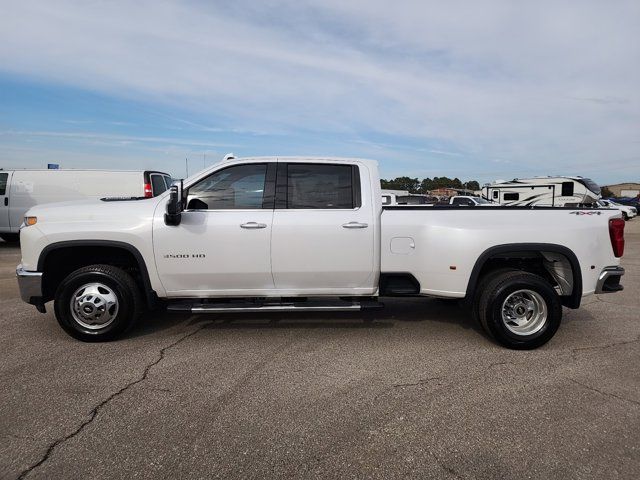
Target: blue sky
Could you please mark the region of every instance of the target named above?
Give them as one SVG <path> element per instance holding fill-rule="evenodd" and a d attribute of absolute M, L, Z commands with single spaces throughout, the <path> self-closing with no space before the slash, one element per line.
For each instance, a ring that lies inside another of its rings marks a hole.
<path fill-rule="evenodd" d="M 0 1 L 0 167 L 39 167 L 58 162 L 64 168 L 156 168 L 184 177 L 187 157 L 191 173 L 233 151 L 237 155 L 319 155 L 367 157 L 379 160 L 383 176 L 449 176 L 484 181 L 533 175 L 566 174 L 590 176 L 601 184 L 640 180 L 640 58 L 637 27 L 640 23 L 639 1 L 450 2 L 354 0 L 230 2 L 134 2 Z"/>

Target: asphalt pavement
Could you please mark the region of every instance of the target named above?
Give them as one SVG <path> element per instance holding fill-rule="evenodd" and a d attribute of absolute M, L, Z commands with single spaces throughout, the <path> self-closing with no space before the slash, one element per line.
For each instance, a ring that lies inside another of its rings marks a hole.
<path fill-rule="evenodd" d="M 388 300 L 374 323 L 367 325 L 359 314 L 185 315 L 165 312 L 148 315 L 126 338 L 112 343 L 85 344 L 68 337 L 58 326 L 49 303 L 46 316 L 20 301 L 13 271 L 20 257 L 18 248 L 0 242 L 0 478 L 54 479 L 59 478 L 437 478 L 638 479 L 640 472 L 640 219 L 627 222 L 624 292 L 587 298 L 579 310 L 565 310 L 563 324 L 552 341 L 536 351 L 511 351 L 494 344 L 482 334 L 460 306 L 429 299 Z"/>

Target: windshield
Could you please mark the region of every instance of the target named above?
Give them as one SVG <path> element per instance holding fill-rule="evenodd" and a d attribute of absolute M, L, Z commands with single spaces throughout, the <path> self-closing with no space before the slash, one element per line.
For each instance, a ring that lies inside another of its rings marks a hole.
<path fill-rule="evenodd" d="M 494 202 L 491 202 L 483 198 L 478 197 L 473 199 L 479 204 L 491 204 Z"/>
<path fill-rule="evenodd" d="M 587 178 L 584 178 L 577 180 L 581 183 L 587 187 L 587 189 L 597 195 L 600 195 L 601 191 L 599 186 L 592 180 Z"/>

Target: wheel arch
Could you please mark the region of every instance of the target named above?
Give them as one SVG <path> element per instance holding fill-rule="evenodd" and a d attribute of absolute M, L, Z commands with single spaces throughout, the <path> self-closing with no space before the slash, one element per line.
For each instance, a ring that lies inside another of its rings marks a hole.
<path fill-rule="evenodd" d="M 560 297 L 564 306 L 575 309 L 580 307 L 582 292 L 582 274 L 579 262 L 574 252 L 566 246 L 556 244 L 538 243 L 516 243 L 514 244 L 504 244 L 491 247 L 485 250 L 478 258 L 472 270 L 467 286 L 465 298 L 469 299 L 473 297 L 481 278 L 484 268 L 490 260 L 500 258 L 501 255 L 509 254 L 513 254 L 514 258 L 526 258 L 525 254 L 541 254 L 544 252 L 556 253 L 565 257 L 571 267 L 573 284 L 571 294 Z"/>
<path fill-rule="evenodd" d="M 140 283 L 146 303 L 150 308 L 154 306 L 157 301 L 157 294 L 152 288 L 148 270 L 144 258 L 138 249 L 129 243 L 110 240 L 71 240 L 57 242 L 47 245 L 41 252 L 38 258 L 37 270 L 44 273 L 45 279 L 47 274 L 46 269 L 47 262 L 56 256 L 56 252 L 61 255 L 63 251 L 70 252 L 77 252 L 81 250 L 94 252 L 98 258 L 105 254 L 124 253 L 132 258 L 140 277 Z M 99 259 L 96 263 L 100 263 Z"/>

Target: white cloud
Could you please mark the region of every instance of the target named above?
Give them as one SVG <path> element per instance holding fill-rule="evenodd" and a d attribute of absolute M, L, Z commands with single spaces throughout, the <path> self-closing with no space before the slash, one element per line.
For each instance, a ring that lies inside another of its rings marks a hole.
<path fill-rule="evenodd" d="M 636 31 L 640 21 L 640 2 L 632 1 L 447 2 L 360 0 L 238 2 L 216 5 L 206 2 L 2 2 L 0 26 L 0 70 L 94 90 L 116 96 L 168 104 L 232 120 L 229 130 L 292 134 L 299 130 L 337 133 L 355 142 L 365 136 L 377 144 L 376 136 L 405 137 L 439 157 L 450 149 L 432 148 L 434 142 L 455 147 L 451 150 L 476 162 L 471 171 L 495 170 L 495 158 L 503 159 L 504 172 L 573 173 L 620 165 L 637 178 L 640 174 L 640 91 L 640 44 Z M 434 167 L 427 160 L 420 171 L 420 157 L 399 152 L 418 174 Z M 394 161 L 393 149 L 388 149 L 386 160 Z"/>
<path fill-rule="evenodd" d="M 237 146 L 237 144 L 204 142 L 196 139 L 181 139 L 161 137 L 138 136 L 106 134 L 87 132 L 69 132 L 47 131 L 30 131 L 6 130 L 0 132 L 0 138 L 5 137 L 47 137 L 77 140 L 83 142 L 94 142 L 98 141 L 104 144 L 115 145 L 138 143 L 149 144 L 166 144 L 179 145 L 193 147 L 200 147 L 225 148 Z"/>

